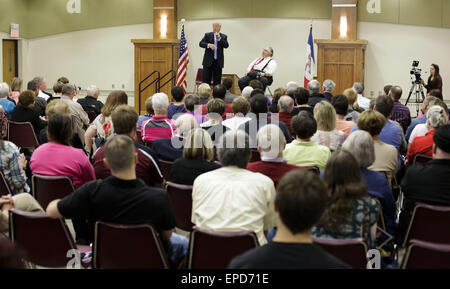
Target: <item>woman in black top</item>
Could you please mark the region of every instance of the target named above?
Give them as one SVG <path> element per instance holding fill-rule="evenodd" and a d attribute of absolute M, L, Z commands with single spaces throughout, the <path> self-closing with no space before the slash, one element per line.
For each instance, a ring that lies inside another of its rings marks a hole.
<path fill-rule="evenodd" d="M 33 108 L 35 103 L 36 96 L 33 91 L 28 90 L 24 91 L 20 94 L 18 104 L 13 111 L 12 114 L 11 120 L 17 122 L 30 122 L 34 129 L 36 135 L 38 135 L 41 130 L 46 127 L 47 123 L 45 120 L 41 119 Z"/>
<path fill-rule="evenodd" d="M 209 133 L 205 130 L 197 128 L 190 131 L 186 138 L 185 145 L 183 151 L 183 157 L 176 160 L 172 166 L 171 176 L 170 180 L 174 183 L 188 185 L 193 185 L 195 178 L 202 174 L 216 169 L 221 167 L 216 163 L 212 162 L 214 155 L 213 144 Z"/>
<path fill-rule="evenodd" d="M 439 72 L 439 66 L 436 64 L 431 64 L 430 71 L 430 75 L 428 79 L 427 84 L 422 80 L 422 83 L 427 90 L 427 95 L 428 93 L 428 92 L 434 89 L 439 89 L 441 92 L 442 94 L 442 79 Z"/>

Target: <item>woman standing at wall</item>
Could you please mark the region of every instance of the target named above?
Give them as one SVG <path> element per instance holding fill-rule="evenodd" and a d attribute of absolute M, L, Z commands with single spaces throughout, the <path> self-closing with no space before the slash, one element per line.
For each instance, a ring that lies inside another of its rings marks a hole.
<path fill-rule="evenodd" d="M 439 66 L 436 64 L 431 64 L 430 71 L 430 75 L 428 79 L 427 84 L 426 85 L 423 79 L 422 82 L 422 83 L 427 90 L 427 93 L 432 90 L 435 89 L 439 89 L 441 92 L 442 94 L 442 79 L 439 72 Z"/>

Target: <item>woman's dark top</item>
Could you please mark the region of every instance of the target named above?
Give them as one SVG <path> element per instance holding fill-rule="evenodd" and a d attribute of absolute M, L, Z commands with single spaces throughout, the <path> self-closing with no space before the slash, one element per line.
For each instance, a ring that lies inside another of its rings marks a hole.
<path fill-rule="evenodd" d="M 195 179 L 200 175 L 207 172 L 220 168 L 221 166 L 214 162 L 210 162 L 202 159 L 187 159 L 183 157 L 176 160 L 172 166 L 170 181 L 174 183 L 188 185 L 193 185 Z"/>
<path fill-rule="evenodd" d="M 39 116 L 35 110 L 31 108 L 24 107 L 20 105 L 18 105 L 13 109 L 11 120 L 17 122 L 30 122 L 32 125 L 34 129 L 35 134 L 38 135 L 41 130 L 46 127 L 47 123 L 47 122 L 39 118 Z"/>
<path fill-rule="evenodd" d="M 439 89 L 441 92 L 442 94 L 442 79 L 440 75 L 438 77 L 432 80 L 431 79 L 431 75 L 428 79 L 428 81 L 426 85 L 423 86 L 427 89 L 427 93 L 433 89 Z"/>

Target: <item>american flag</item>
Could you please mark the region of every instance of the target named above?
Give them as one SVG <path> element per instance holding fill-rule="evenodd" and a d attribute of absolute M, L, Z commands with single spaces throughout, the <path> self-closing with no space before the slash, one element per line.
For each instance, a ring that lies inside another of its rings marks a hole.
<path fill-rule="evenodd" d="M 187 68 L 189 63 L 189 59 L 188 50 L 187 44 L 184 31 L 184 25 L 183 23 L 182 28 L 180 43 L 180 51 L 178 65 L 177 74 L 176 85 L 182 87 L 185 93 L 186 93 L 187 86 L 186 82 Z"/>

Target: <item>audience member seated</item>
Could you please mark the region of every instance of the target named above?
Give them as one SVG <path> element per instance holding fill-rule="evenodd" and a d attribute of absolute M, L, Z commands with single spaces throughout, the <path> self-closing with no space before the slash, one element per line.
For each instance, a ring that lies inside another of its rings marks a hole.
<path fill-rule="evenodd" d="M 151 101 L 152 96 L 151 96 L 147 98 L 145 104 L 146 109 L 146 113 L 144 115 L 140 115 L 137 123 L 138 131 L 140 131 L 142 127 L 143 122 L 147 121 L 148 120 L 154 115 L 154 111 L 152 105 L 152 99 Z"/>
<path fill-rule="evenodd" d="M 426 114 L 429 108 L 434 105 L 430 104 L 435 101 L 437 97 L 432 96 L 428 96 L 423 100 L 420 111 L 422 114 L 422 116 L 417 118 L 413 119 L 410 125 L 406 131 L 405 136 L 406 141 L 409 143 L 409 139 L 412 132 L 416 125 L 421 124 L 425 124 L 427 120 L 426 118 Z"/>
<path fill-rule="evenodd" d="M 272 102 L 270 107 L 269 110 L 272 113 L 277 113 L 279 112 L 278 107 L 278 102 L 281 97 L 285 95 L 287 95 L 287 90 L 281 87 L 274 90 Z"/>
<path fill-rule="evenodd" d="M 265 93 L 264 84 L 258 79 L 254 79 L 250 81 L 249 86 L 253 88 L 254 89 L 250 92 L 252 93 L 256 93 L 253 91 L 258 90 L 259 90 L 261 94 L 263 94 L 265 97 L 267 101 L 267 104 L 270 108 L 271 104 L 271 101 L 267 95 L 265 95 Z M 250 98 L 252 97 L 251 95 Z"/>
<path fill-rule="evenodd" d="M 216 145 L 222 135 L 226 132 L 228 128 L 222 124 L 222 120 L 223 120 L 222 116 L 225 111 L 225 102 L 219 98 L 215 98 L 210 100 L 206 106 L 209 120 L 201 124 L 200 126 L 207 131 L 211 136 L 213 143 Z"/>
<path fill-rule="evenodd" d="M 194 117 L 189 114 L 185 114 L 178 116 L 175 122 L 176 131 L 176 135 L 174 137 L 169 139 L 167 138 L 156 139 L 152 144 L 152 148 L 159 158 L 168 161 L 174 161 L 177 159 L 182 157 L 183 152 L 183 148 L 185 144 L 185 138 L 190 130 L 197 127 L 197 124 Z"/>
<path fill-rule="evenodd" d="M 345 120 L 346 115 L 348 114 L 348 110 L 349 106 L 347 98 L 345 95 L 335 95 L 337 96 L 333 96 L 331 103 L 335 109 L 336 113 L 336 129 L 341 131 L 344 132 L 347 138 L 350 133 L 355 124 L 353 121 L 349 121 Z"/>
<path fill-rule="evenodd" d="M 296 105 L 293 110 L 291 114 L 292 116 L 296 116 L 301 111 L 306 111 L 313 115 L 313 109 L 308 104 L 308 102 L 310 95 L 308 90 L 302 87 L 297 87 L 299 88 L 295 89 L 292 95 L 295 101 Z"/>
<path fill-rule="evenodd" d="M 30 191 L 30 190 L 26 183 L 27 179 L 24 169 L 25 169 L 27 165 L 27 161 L 24 154 L 20 154 L 19 148 L 13 143 L 5 140 L 0 140 L 0 170 L 3 174 L 10 188 L 13 195 L 26 191 Z"/>
<path fill-rule="evenodd" d="M 322 170 L 325 166 L 331 153 L 328 147 L 318 144 L 311 140 L 311 137 L 317 132 L 317 124 L 314 118 L 306 111 L 301 111 L 297 116 L 293 118 L 291 125 L 296 135 L 296 139 L 292 143 L 288 144 L 282 154 L 289 164 L 299 166 L 306 166 L 308 167 L 315 166 Z"/>
<path fill-rule="evenodd" d="M 11 85 L 11 92 L 10 99 L 12 99 L 13 100 L 15 105 L 19 104 L 18 103 L 18 99 L 22 90 L 22 85 L 23 81 L 22 79 L 18 77 L 14 77 L 12 80 Z"/>
<path fill-rule="evenodd" d="M 149 187 L 141 180 L 136 177 L 136 165 L 138 159 L 132 139 L 123 135 L 117 135 L 108 139 L 104 147 L 105 165 L 112 171 L 112 176 L 102 180 L 93 181 L 86 184 L 67 197 L 53 201 L 47 207 L 47 215 L 52 218 L 87 218 L 89 226 L 89 242 L 93 242 L 94 226 L 97 221 L 121 224 L 142 224 L 149 223 L 155 226 L 163 243 L 165 249 L 173 265 L 178 263 L 182 257 L 186 255 L 188 246 L 188 239 L 173 232 L 176 222 L 169 196 L 165 190 Z M 137 123 L 137 113 L 133 124 Z"/>
<path fill-rule="evenodd" d="M 196 121 L 199 125 L 206 121 L 207 121 L 207 116 L 202 115 L 201 112 L 200 100 L 198 96 L 193 95 L 189 95 L 185 97 L 184 101 L 184 105 L 187 111 L 187 114 L 189 114 L 193 115 Z"/>
<path fill-rule="evenodd" d="M 257 134 L 258 142 L 258 151 L 261 157 L 261 161 L 254 162 L 247 164 L 247 170 L 261 173 L 271 178 L 275 185 L 279 182 L 282 177 L 289 171 L 302 168 L 286 163 L 288 162 L 283 157 L 283 150 L 285 149 L 286 143 L 285 137 L 279 127 L 273 124 L 268 124 L 260 129 Z"/>
<path fill-rule="evenodd" d="M 72 120 L 70 116 L 62 113 L 55 113 L 49 120 L 47 131 L 49 142 L 38 147 L 33 154 L 30 161 L 30 167 L 34 175 L 35 174 L 54 176 L 69 176 L 72 180 L 76 189 L 87 182 L 95 179 L 95 174 L 92 166 L 83 150 L 74 148 L 70 146 L 70 141 L 73 135 Z"/>
<path fill-rule="evenodd" d="M 437 130 L 434 134 L 433 139 L 434 143 L 432 149 L 433 160 L 425 164 L 418 163 L 408 168 L 402 181 L 402 190 L 404 193 L 404 205 L 400 216 L 399 227 L 399 241 L 403 238 L 406 232 L 415 206 L 417 202 L 426 203 L 432 205 L 450 206 L 449 190 L 450 184 L 450 125 L 445 125 Z"/>
<path fill-rule="evenodd" d="M 325 80 L 322 85 L 323 87 L 323 95 L 327 101 L 331 102 L 331 100 L 333 96 L 332 92 L 336 86 L 335 82 L 332 80 Z"/>
<path fill-rule="evenodd" d="M 278 120 L 285 123 L 288 128 L 291 135 L 293 136 L 294 134 L 291 128 L 290 123 L 291 125 L 292 116 L 291 114 L 294 108 L 294 100 L 289 96 L 285 95 L 280 98 L 278 102 L 278 111 L 279 111 L 277 115 L 271 115 L 270 118 L 273 119 Z"/>
<path fill-rule="evenodd" d="M 230 78 L 226 78 L 222 80 L 222 85 L 224 85 L 226 89 L 226 93 L 225 98 L 224 100 L 226 104 L 230 104 L 232 103 L 234 99 L 238 97 L 237 95 L 231 93 L 230 90 L 232 89 L 233 85 L 233 80 Z"/>
<path fill-rule="evenodd" d="M 12 113 L 16 105 L 14 103 L 7 99 L 9 95 L 9 88 L 8 84 L 4 83 L 1 83 L 0 86 L 0 104 L 3 108 L 4 111 L 7 115 L 9 120 L 10 118 L 11 120 Z"/>
<path fill-rule="evenodd" d="M 51 94 L 45 91 L 47 89 L 46 80 L 42 77 L 38 77 L 40 76 L 33 78 L 32 82 L 33 81 L 37 83 L 39 91 L 38 90 L 38 94 L 36 94 L 36 96 L 42 98 L 43 98 L 46 102 L 48 98 L 51 97 Z"/>
<path fill-rule="evenodd" d="M 213 99 L 220 99 L 220 100 L 224 101 L 226 93 L 226 89 L 224 85 L 220 84 L 218 84 L 213 88 L 213 92 L 212 93 Z M 222 113 L 222 119 L 224 120 L 226 119 L 228 114 L 232 114 L 232 109 L 231 104 L 225 104 L 225 110 L 223 115 Z M 206 103 L 205 105 L 204 103 L 202 106 L 202 115 L 204 115 L 208 114 L 207 107 Z"/>
<path fill-rule="evenodd" d="M 183 156 L 175 161 L 172 166 L 170 181 L 177 184 L 193 185 L 195 179 L 200 175 L 207 172 L 220 168 L 221 166 L 214 162 L 213 163 L 214 155 L 214 149 L 211 137 L 207 131 L 199 128 L 195 128 L 188 132 L 183 150 Z"/>
<path fill-rule="evenodd" d="M 275 189 L 272 180 L 268 177 L 258 173 L 251 172 L 246 169 L 251 153 L 248 135 L 240 130 L 227 132 L 220 140 L 220 144 L 218 148 L 218 157 L 223 167 L 203 174 L 196 178 L 193 185 L 192 202 L 192 222 L 199 228 L 216 231 L 228 231 L 232 232 L 248 230 L 256 233 L 260 246 L 268 243 L 263 231 L 276 226 L 276 218 L 274 209 Z"/>
<path fill-rule="evenodd" d="M 383 93 L 385 96 L 389 96 L 389 93 L 391 89 L 393 86 L 388 84 L 389 85 L 385 85 L 383 89 Z"/>
<path fill-rule="evenodd" d="M 426 134 L 429 130 L 426 123 L 422 123 L 424 124 L 418 124 L 412 131 L 409 140 L 410 145 L 414 140 L 416 137 L 421 136 L 425 136 Z M 432 102 L 431 101 L 429 105 L 430 109 L 432 106 L 440 106 L 447 112 L 448 112 L 448 108 L 446 104 L 441 100 L 439 99 L 434 99 L 436 100 Z"/>
<path fill-rule="evenodd" d="M 229 129 L 233 130 L 237 130 L 242 124 L 247 122 L 251 120 L 251 118 L 246 116 L 250 109 L 250 107 L 249 103 L 246 99 L 245 97 L 239 96 L 233 100 L 232 107 L 234 117 L 230 118 L 227 119 L 222 122 L 223 125 Z"/>
<path fill-rule="evenodd" d="M 39 86 L 39 80 L 35 79 L 30 81 L 27 84 L 27 90 L 34 92 L 35 96 L 35 104 L 33 108 L 39 116 L 45 116 L 45 111 L 47 103 L 46 99 L 42 98 L 43 97 L 38 96 L 40 91 Z"/>
<path fill-rule="evenodd" d="M 136 165 L 136 176 L 150 186 L 161 186 L 163 181 L 163 177 L 158 164 L 158 159 L 156 153 L 151 148 L 141 145 L 136 142 L 137 138 L 136 133 L 136 121 L 138 116 L 134 108 L 127 105 L 121 105 L 114 109 L 111 115 L 111 119 L 115 124 L 116 134 L 130 137 L 134 142 L 137 155 L 139 161 Z M 95 171 L 96 179 L 105 179 L 111 176 L 111 171 L 102 160 L 105 158 L 105 149 L 102 145 L 95 153 L 92 159 L 92 163 Z"/>
<path fill-rule="evenodd" d="M 160 138 L 171 138 L 175 136 L 175 127 L 173 121 L 167 118 L 169 103 L 168 96 L 164 93 L 157 93 L 152 96 L 152 106 L 155 114 L 149 120 L 142 122 L 141 134 L 143 141 L 153 141 Z"/>
<path fill-rule="evenodd" d="M 449 120 L 447 113 L 441 106 L 433 106 L 428 110 L 427 117 L 427 121 L 426 123 L 428 131 L 424 136 L 419 136 L 415 137 L 413 141 L 410 145 L 407 154 L 407 163 L 413 163 L 414 159 L 417 154 L 422 154 L 432 156 L 433 136 L 436 130 L 443 126 L 448 124 Z"/>
<path fill-rule="evenodd" d="M 349 89 L 344 90 L 343 95 L 345 95 L 348 101 L 348 110 L 347 114 L 344 118 L 345 121 L 353 121 L 355 124 L 360 114 L 360 112 L 358 112 L 359 108 L 358 104 L 356 103 L 357 95 L 356 91 L 352 88 L 347 88 Z"/>
<path fill-rule="evenodd" d="M 250 97 L 253 90 L 254 89 L 250 86 L 246 86 L 244 89 L 243 91 L 242 89 L 242 96 L 248 100 L 249 101 L 250 101 Z"/>
<path fill-rule="evenodd" d="M 69 107 L 66 102 L 60 99 L 55 99 L 48 104 L 46 108 L 46 116 L 49 120 L 54 114 L 59 113 L 65 114 L 71 117 L 71 113 Z M 72 147 L 84 150 L 84 147 L 79 135 L 75 132 L 75 128 L 73 126 L 73 134 L 70 143 Z M 47 130 L 48 129 L 44 128 L 39 132 L 38 138 L 41 145 L 47 143 L 48 143 Z M 72 121 L 72 127 L 74 124 Z"/>
<path fill-rule="evenodd" d="M 309 82 L 307 86 L 310 94 L 309 100 L 308 101 L 308 105 L 314 108 L 317 103 L 323 101 L 323 100 L 327 101 L 327 100 L 324 95 L 320 93 L 320 89 L 321 87 L 320 82 L 317 81 L 317 80 L 313 80 Z"/>
<path fill-rule="evenodd" d="M 207 104 L 211 97 L 211 89 L 210 85 L 206 83 L 202 83 L 202 84 L 198 86 L 197 91 L 197 95 L 198 95 L 200 99 L 199 103 L 200 105 Z"/>
<path fill-rule="evenodd" d="M 349 151 L 341 150 L 332 155 L 325 169 L 324 180 L 327 186 L 328 194 L 328 206 L 325 211 L 320 220 L 312 230 L 312 236 L 318 238 L 341 239 L 364 238 L 370 248 L 374 248 L 375 244 L 377 222 L 379 217 L 379 205 L 368 195 L 367 188 L 361 175 L 359 163 Z"/>
<path fill-rule="evenodd" d="M 91 153 L 93 143 L 94 143 L 93 139 L 95 138 L 95 144 L 97 148 L 103 145 L 110 136 L 114 135 L 115 131 L 114 129 L 114 125 L 111 119 L 111 115 L 115 108 L 121 105 L 128 105 L 128 97 L 126 93 L 122 91 L 113 91 L 109 94 L 100 114 L 98 115 L 86 131 L 85 136 L 86 150 L 87 148 L 88 153 Z"/>
<path fill-rule="evenodd" d="M 385 125 L 386 120 L 384 116 L 377 111 L 373 110 L 366 110 L 359 116 L 357 125 L 359 129 L 369 132 L 373 138 L 374 142 L 375 156 L 375 160 L 369 168 L 371 170 L 377 171 L 386 174 L 389 184 L 396 173 L 398 162 L 398 154 L 397 150 L 393 146 L 386 143 L 380 140 L 379 135 Z"/>
<path fill-rule="evenodd" d="M 390 89 L 389 96 L 393 99 L 394 103 L 393 109 L 391 114 L 391 118 L 393 121 L 397 121 L 401 126 L 405 133 L 407 129 L 411 123 L 411 116 L 409 108 L 405 105 L 401 104 L 400 101 L 399 101 L 402 95 L 402 90 L 400 86 L 394 86 Z"/>
<path fill-rule="evenodd" d="M 327 191 L 326 187 L 319 177 L 310 172 L 297 170 L 289 173 L 283 178 L 277 188 L 275 203 L 275 208 L 277 216 L 277 232 L 272 242 L 257 248 L 248 251 L 241 255 L 234 258 L 229 265 L 228 269 L 350 269 L 348 266 L 313 243 L 311 236 L 311 228 L 320 218 L 327 206 Z"/>
<path fill-rule="evenodd" d="M 27 90 L 20 93 L 18 105 L 14 109 L 12 115 L 11 120 L 17 122 L 29 122 L 32 124 L 35 134 L 38 135 L 41 130 L 46 127 L 47 124 L 45 120 L 39 116 L 33 108 L 35 104 L 35 94 L 31 91 Z"/>
<path fill-rule="evenodd" d="M 72 120 L 74 123 L 75 130 L 79 135 L 82 141 L 85 142 L 85 126 L 88 126 L 90 122 L 89 118 L 86 112 L 85 112 L 80 104 L 74 101 L 74 98 L 76 94 L 76 87 L 71 84 L 66 84 L 63 86 L 61 99 L 67 103 L 72 114 Z M 88 152 L 90 149 L 88 146 Z"/>
<path fill-rule="evenodd" d="M 53 95 L 47 99 L 47 103 L 49 103 L 53 100 L 61 99 L 62 93 L 62 89 L 64 85 L 63 83 L 59 82 L 58 82 L 53 85 L 53 87 L 54 95 Z"/>
<path fill-rule="evenodd" d="M 78 99 L 78 101 L 77 101 L 83 108 L 86 112 L 92 111 L 96 114 L 99 115 L 101 112 L 103 106 L 102 102 L 98 101 L 98 97 L 100 93 L 99 89 L 96 85 L 91 85 L 87 87 L 87 94 L 85 98 Z"/>
<path fill-rule="evenodd" d="M 268 116 L 268 108 L 267 104 L 266 99 L 263 94 L 257 94 L 252 97 L 250 101 L 251 112 L 248 116 L 251 120 L 240 125 L 239 129 L 245 131 L 249 135 L 251 148 L 257 148 L 257 133 L 260 128 L 268 124 L 272 123 L 278 125 L 282 131 L 285 137 L 287 143 L 290 143 L 293 139 L 290 133 L 287 125 L 283 122 L 271 119 Z"/>
<path fill-rule="evenodd" d="M 365 97 L 362 95 L 364 91 L 364 86 L 363 84 L 359 82 L 355 82 L 352 88 L 356 91 L 357 95 L 357 103 L 359 107 L 365 110 L 369 109 L 370 105 L 370 99 Z"/>
<path fill-rule="evenodd" d="M 314 117 L 317 123 L 317 130 L 311 139 L 315 143 L 328 147 L 332 151 L 338 150 L 341 146 L 345 139 L 345 133 L 341 131 L 336 129 L 336 112 L 333 106 L 329 102 L 326 101 L 317 103 L 314 109 Z"/>
<path fill-rule="evenodd" d="M 384 218 L 386 225 L 387 232 L 393 235 L 396 227 L 396 205 L 391 188 L 385 176 L 382 173 L 367 169 L 372 165 L 375 160 L 375 155 L 374 142 L 372 137 L 367 131 L 356 131 L 349 136 L 344 143 L 342 148 L 350 153 L 355 157 L 359 164 L 362 177 L 366 185 L 369 195 L 379 200 L 381 204 Z"/>
<path fill-rule="evenodd" d="M 182 87 L 178 86 L 174 86 L 171 90 L 171 94 L 174 101 L 173 103 L 170 103 L 167 117 L 170 119 L 174 118 L 175 120 L 177 114 L 181 114 L 187 112 L 183 100 L 185 96 L 185 93 Z"/>
<path fill-rule="evenodd" d="M 9 210 L 12 208 L 23 211 L 30 212 L 44 212 L 44 211 L 37 201 L 28 193 L 20 193 L 13 196 L 9 195 L 4 195 L 0 197 L 0 238 L 4 237 L 1 233 L 9 233 Z"/>

